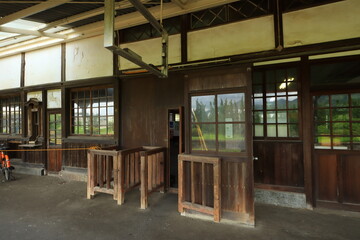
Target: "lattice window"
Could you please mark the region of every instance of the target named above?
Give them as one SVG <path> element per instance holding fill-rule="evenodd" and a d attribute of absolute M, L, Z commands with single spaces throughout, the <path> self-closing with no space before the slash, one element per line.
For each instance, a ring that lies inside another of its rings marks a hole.
<path fill-rule="evenodd" d="M 242 0 L 233 3 L 201 11 L 195 13 L 191 13 L 190 29 L 196 29 L 200 28 L 213 26 L 225 23 L 247 19 L 255 17 L 263 16 L 271 13 L 271 0 Z"/>
<path fill-rule="evenodd" d="M 142 25 L 125 29 L 121 31 L 122 37 L 122 43 L 139 41 L 154 38 L 161 37 L 160 35 L 154 28 L 151 24 L 144 24 Z M 176 34 L 180 33 L 181 30 L 180 19 L 179 17 L 173 17 L 175 18 L 165 19 L 163 23 L 164 27 L 168 33 L 169 35 Z"/>
<path fill-rule="evenodd" d="M 335 2 L 340 0 L 283 0 L 282 2 L 284 11 L 291 11 L 305 8 L 314 7 L 314 6 L 326 4 Z"/>
<path fill-rule="evenodd" d="M 20 97 L 16 96 L 17 97 L 12 97 L 8 98 L 0 99 L 0 133 L 3 134 L 20 134 L 22 133 L 21 124 L 22 126 L 22 121 L 21 114 L 22 116 L 21 106 L 21 102 Z"/>

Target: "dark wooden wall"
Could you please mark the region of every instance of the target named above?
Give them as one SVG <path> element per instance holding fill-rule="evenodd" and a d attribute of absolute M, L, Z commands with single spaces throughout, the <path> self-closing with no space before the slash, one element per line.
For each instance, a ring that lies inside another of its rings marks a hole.
<path fill-rule="evenodd" d="M 175 74 L 170 74 L 169 79 L 163 79 L 152 76 L 140 78 L 123 79 L 121 90 L 121 111 L 120 118 L 122 122 L 121 130 L 120 134 L 121 138 L 121 146 L 125 148 L 150 145 L 167 147 L 167 130 L 167 115 L 168 109 L 176 109 L 180 106 L 184 106 L 184 83 L 183 78 Z"/>
<path fill-rule="evenodd" d="M 258 158 L 258 160 L 254 162 L 254 175 L 255 183 L 260 184 L 265 184 L 286 186 L 299 187 L 304 187 L 304 176 L 303 153 L 303 146 L 302 142 L 286 142 L 264 141 L 254 141 L 253 145 L 254 147 L 254 156 Z"/>

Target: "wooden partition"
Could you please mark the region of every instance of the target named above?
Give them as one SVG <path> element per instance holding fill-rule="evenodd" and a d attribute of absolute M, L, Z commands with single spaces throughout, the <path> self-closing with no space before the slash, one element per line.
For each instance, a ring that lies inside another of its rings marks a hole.
<path fill-rule="evenodd" d="M 199 212 L 212 215 L 214 216 L 214 221 L 219 222 L 221 217 L 221 159 L 217 157 L 211 157 L 199 156 L 184 154 L 180 154 L 178 158 L 179 183 L 178 196 L 178 209 L 180 213 L 184 212 L 184 209 L 188 209 Z M 210 164 L 212 168 L 212 171 L 206 171 Z M 212 172 L 212 176 L 207 176 L 206 172 Z M 184 166 L 186 164 L 190 165 L 190 172 L 188 167 Z M 191 182 L 187 187 L 186 182 Z M 207 187 L 213 185 L 213 189 Z"/>
<path fill-rule="evenodd" d="M 166 154 L 165 153 L 166 149 L 161 147 L 162 148 L 157 148 L 149 149 L 141 152 L 141 209 L 146 209 L 148 206 L 148 198 L 150 194 L 158 190 L 164 191 L 165 183 L 165 158 Z"/>
<path fill-rule="evenodd" d="M 87 193 L 87 198 L 90 199 L 94 196 L 96 192 L 111 194 L 116 201 L 117 195 L 118 188 L 116 183 L 118 182 L 118 176 L 116 173 L 118 168 L 119 156 L 119 152 L 115 151 L 107 150 L 88 150 L 88 170 Z"/>

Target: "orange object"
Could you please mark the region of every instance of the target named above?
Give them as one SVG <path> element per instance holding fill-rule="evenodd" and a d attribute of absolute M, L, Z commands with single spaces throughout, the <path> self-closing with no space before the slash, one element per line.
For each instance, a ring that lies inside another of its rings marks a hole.
<path fill-rule="evenodd" d="M 11 165 L 10 162 L 8 155 L 5 155 L 5 164 L 7 168 L 10 168 Z"/>

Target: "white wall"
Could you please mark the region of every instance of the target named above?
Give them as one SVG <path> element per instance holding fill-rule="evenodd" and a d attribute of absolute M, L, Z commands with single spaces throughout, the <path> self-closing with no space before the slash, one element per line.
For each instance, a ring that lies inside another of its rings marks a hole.
<path fill-rule="evenodd" d="M 0 90 L 14 88 L 20 87 L 21 69 L 21 55 L 16 55 L 14 56 L 9 57 L 1 59 L 0 60 Z"/>
<path fill-rule="evenodd" d="M 312 44 L 331 41 L 360 37 L 360 0 L 347 0 L 334 3 L 306 9 L 287 13 L 283 15 L 284 37 L 284 43 L 285 47 L 289 47 Z"/>
<path fill-rule="evenodd" d="M 122 44 L 119 46 L 122 48 L 128 48 L 137 54 L 141 56 L 143 61 L 148 64 L 150 63 L 156 65 L 161 65 L 162 61 L 161 57 L 162 47 L 161 38 L 157 38 L 151 39 L 130 43 Z M 169 64 L 174 63 L 179 63 L 181 60 L 181 39 L 180 34 L 176 34 L 178 35 L 173 35 L 169 36 L 169 47 L 168 51 L 169 55 L 169 59 L 168 60 Z M 120 69 L 124 69 L 139 68 L 137 65 L 121 57 L 120 58 Z"/>
<path fill-rule="evenodd" d="M 191 61 L 203 59 L 220 57 L 232 55 L 248 53 L 274 49 L 275 48 L 273 16 L 264 16 L 266 17 L 257 18 L 239 22 L 231 23 L 215 27 L 188 33 L 188 59 Z"/>
<path fill-rule="evenodd" d="M 66 81 L 76 80 L 99 77 L 109 76 L 113 76 L 113 57 L 112 52 L 104 48 L 103 43 L 103 36 L 94 37 L 73 42 L 66 44 Z"/>
<path fill-rule="evenodd" d="M 50 83 L 55 83 L 61 81 L 61 45 L 51 47 L 47 48 L 26 53 L 25 56 L 25 86 L 29 86 Z"/>

